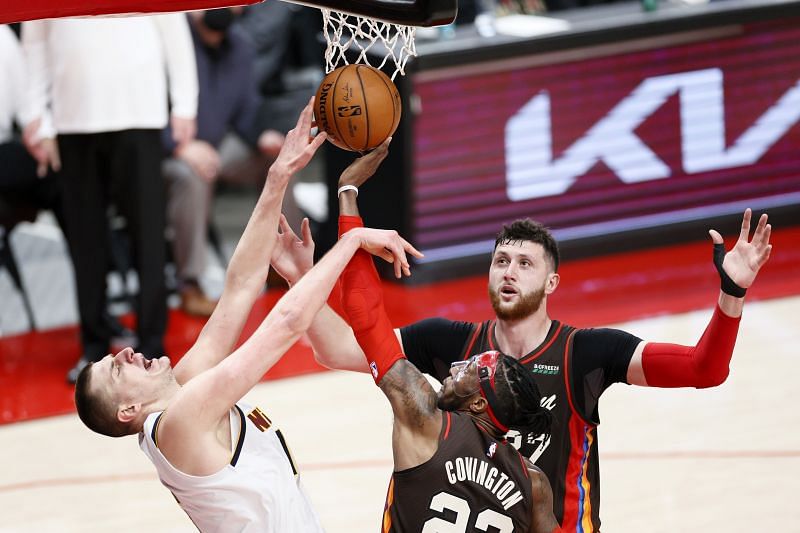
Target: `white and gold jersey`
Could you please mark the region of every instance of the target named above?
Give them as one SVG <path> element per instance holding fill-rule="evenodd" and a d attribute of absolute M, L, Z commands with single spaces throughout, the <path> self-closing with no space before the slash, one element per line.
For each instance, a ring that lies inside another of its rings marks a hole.
<path fill-rule="evenodd" d="M 184 474 L 170 464 L 157 447 L 156 432 L 162 412 L 153 413 L 147 417 L 143 430 L 139 435 L 140 447 L 155 466 L 161 481 L 173 494 L 178 502 L 201 532 L 315 533 L 323 531 L 318 518 L 301 485 L 298 473 L 281 432 L 273 427 L 271 422 L 259 408 L 237 403 L 230 413 L 232 444 L 232 458 L 229 464 L 216 473 L 206 476 L 195 476 Z"/>

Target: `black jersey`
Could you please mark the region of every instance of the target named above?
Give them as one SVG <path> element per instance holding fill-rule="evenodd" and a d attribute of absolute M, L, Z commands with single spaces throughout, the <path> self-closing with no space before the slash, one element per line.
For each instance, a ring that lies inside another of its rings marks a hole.
<path fill-rule="evenodd" d="M 542 398 L 542 405 L 551 411 L 554 420 L 550 435 L 524 435 L 512 430 L 506 438 L 547 475 L 553 491 L 555 517 L 566 531 L 589 532 L 599 530 L 599 468 L 597 438 L 598 411 L 597 402 L 601 393 L 613 382 L 624 382 L 626 370 L 633 352 L 640 339 L 622 331 L 605 329 L 583 330 L 553 321 L 547 336 L 539 347 L 518 360 L 534 373 Z M 404 351 L 410 360 L 422 370 L 441 380 L 446 377 L 451 362 L 490 350 L 499 350 L 494 334 L 495 320 L 478 323 L 453 322 L 442 319 L 430 319 L 402 329 Z"/>
<path fill-rule="evenodd" d="M 421 465 L 394 473 L 388 489 L 382 529 L 384 533 L 415 533 L 423 531 L 496 531 L 502 533 L 520 532 L 527 533 L 530 529 L 532 518 L 532 489 L 527 467 L 520 453 L 504 440 L 497 440 L 475 424 L 469 415 L 456 412 L 442 412 L 443 421 L 438 448 L 433 457 Z"/>

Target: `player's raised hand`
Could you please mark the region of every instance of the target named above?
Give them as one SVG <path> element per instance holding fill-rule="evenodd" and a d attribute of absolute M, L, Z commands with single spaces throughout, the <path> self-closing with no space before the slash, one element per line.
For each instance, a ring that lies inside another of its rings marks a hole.
<path fill-rule="evenodd" d="M 339 187 L 346 185 L 352 185 L 359 187 L 369 179 L 376 171 L 378 167 L 388 154 L 388 148 L 391 141 L 391 136 L 387 140 L 370 152 L 358 158 L 343 171 L 338 182 Z"/>
<path fill-rule="evenodd" d="M 300 114 L 296 126 L 286 134 L 283 145 L 271 168 L 283 170 L 282 174 L 292 175 L 299 170 L 305 167 L 319 148 L 327 138 L 326 133 L 322 132 L 311 138 L 310 134 L 313 124 L 313 105 L 314 97 L 311 97 L 307 105 Z"/>
<path fill-rule="evenodd" d="M 281 215 L 278 235 L 271 259 L 271 267 L 292 286 L 307 272 L 312 268 L 315 245 L 312 237 L 308 218 L 304 218 L 301 224 L 302 239 L 298 238 L 290 226 L 285 216 Z"/>
<path fill-rule="evenodd" d="M 360 247 L 366 251 L 383 259 L 388 262 L 393 264 L 396 277 L 410 276 L 410 267 L 407 254 L 420 258 L 424 255 L 420 252 L 393 230 L 385 230 L 370 228 L 355 228 L 347 233 L 358 239 Z"/>
<path fill-rule="evenodd" d="M 726 253 L 723 260 L 722 268 L 735 284 L 744 289 L 749 288 L 754 281 L 760 269 L 769 259 L 772 248 L 770 243 L 771 225 L 767 223 L 769 217 L 766 213 L 761 215 L 751 241 L 750 236 L 751 211 L 748 207 L 744 213 L 740 233 L 737 241 L 733 248 Z M 712 228 L 709 232 L 714 244 L 723 244 L 722 235 Z"/>

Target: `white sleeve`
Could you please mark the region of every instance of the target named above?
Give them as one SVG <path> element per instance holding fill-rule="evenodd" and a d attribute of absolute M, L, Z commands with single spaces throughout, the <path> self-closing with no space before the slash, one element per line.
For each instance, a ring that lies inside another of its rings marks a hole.
<path fill-rule="evenodd" d="M 48 47 L 49 21 L 37 20 L 22 23 L 22 47 L 27 68 L 27 98 L 20 115 L 21 124 L 25 124 L 37 118 L 41 118 L 42 122 L 39 132 L 39 136 L 45 138 L 52 138 L 56 134 L 50 113 L 50 94 L 51 86 L 50 67 L 48 59 Z"/>
<path fill-rule="evenodd" d="M 171 114 L 183 118 L 196 118 L 198 102 L 198 82 L 197 69 L 193 43 L 186 15 L 182 13 L 172 13 L 153 16 L 160 36 L 167 69 L 171 107 Z"/>

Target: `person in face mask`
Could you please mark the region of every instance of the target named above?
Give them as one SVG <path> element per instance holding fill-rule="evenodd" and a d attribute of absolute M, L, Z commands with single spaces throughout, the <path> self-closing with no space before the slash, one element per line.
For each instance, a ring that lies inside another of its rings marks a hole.
<path fill-rule="evenodd" d="M 218 51 L 223 44 L 227 42 L 226 39 L 228 30 L 232 24 L 240 8 L 221 8 L 198 12 L 203 14 L 197 22 L 196 27 L 201 38 L 206 46 L 213 50 Z"/>
<path fill-rule="evenodd" d="M 205 294 L 200 283 L 206 267 L 208 226 L 215 183 L 219 180 L 258 184 L 263 181 L 264 169 L 280 150 L 285 136 L 274 130 L 257 131 L 253 120 L 261 103 L 253 75 L 255 55 L 252 44 L 229 29 L 242 8 L 223 8 L 188 13 L 196 56 L 199 88 L 197 135 L 193 141 L 178 144 L 173 141 L 169 128 L 165 129 L 162 136 L 163 145 L 168 155 L 161 167 L 168 186 L 168 222 L 173 231 L 173 253 L 176 266 L 182 310 L 190 315 L 208 317 L 217 303 Z"/>

